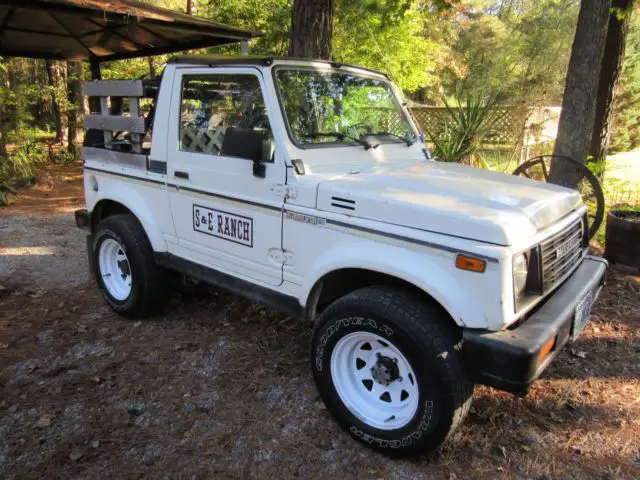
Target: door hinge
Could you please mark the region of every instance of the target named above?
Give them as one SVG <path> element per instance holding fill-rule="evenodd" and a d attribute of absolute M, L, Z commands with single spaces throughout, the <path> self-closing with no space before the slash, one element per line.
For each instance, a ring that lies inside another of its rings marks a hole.
<path fill-rule="evenodd" d="M 275 185 L 271 187 L 271 191 L 284 198 L 296 199 L 297 195 L 297 189 L 290 186 L 284 185 L 278 184 L 280 185 Z"/>

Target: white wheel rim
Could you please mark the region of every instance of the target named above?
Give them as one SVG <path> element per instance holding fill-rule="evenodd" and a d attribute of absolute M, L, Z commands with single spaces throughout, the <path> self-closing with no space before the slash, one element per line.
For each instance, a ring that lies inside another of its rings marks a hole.
<path fill-rule="evenodd" d="M 331 374 L 334 386 L 341 400 L 353 415 L 366 424 L 377 429 L 390 430 L 401 428 L 408 424 L 415 415 L 419 401 L 419 393 L 416 376 L 408 360 L 392 342 L 373 333 L 367 332 L 356 332 L 347 335 L 339 340 L 333 350 L 331 358 Z M 381 367 L 383 373 L 391 373 L 390 377 L 381 375 Z M 385 368 L 393 363 L 392 369 Z"/>
<path fill-rule="evenodd" d="M 130 295 L 132 282 L 130 262 L 123 248 L 116 240 L 110 238 L 103 241 L 99 250 L 99 267 L 104 285 L 109 294 L 117 300 L 122 301 L 126 299 Z"/>

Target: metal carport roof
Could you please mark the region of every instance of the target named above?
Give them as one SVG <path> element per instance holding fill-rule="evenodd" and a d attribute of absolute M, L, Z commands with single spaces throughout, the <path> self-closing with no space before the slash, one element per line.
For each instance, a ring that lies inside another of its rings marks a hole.
<path fill-rule="evenodd" d="M 0 0 L 0 56 L 12 56 L 69 60 L 85 60 L 95 63 L 209 47 L 248 40 L 260 34 L 224 25 L 196 17 L 130 0 Z"/>

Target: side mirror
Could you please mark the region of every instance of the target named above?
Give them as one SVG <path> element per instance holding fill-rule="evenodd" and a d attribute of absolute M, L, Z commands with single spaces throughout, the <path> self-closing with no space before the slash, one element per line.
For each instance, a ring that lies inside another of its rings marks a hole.
<path fill-rule="evenodd" d="M 275 146 L 273 139 L 269 138 L 262 138 L 262 145 L 261 154 L 259 158 L 255 157 L 253 159 L 253 176 L 260 178 L 265 178 L 266 174 L 266 169 L 265 162 L 271 163 L 274 154 Z"/>
<path fill-rule="evenodd" d="M 271 163 L 273 159 L 275 148 L 275 141 L 271 138 L 264 138 L 262 142 L 262 162 Z"/>

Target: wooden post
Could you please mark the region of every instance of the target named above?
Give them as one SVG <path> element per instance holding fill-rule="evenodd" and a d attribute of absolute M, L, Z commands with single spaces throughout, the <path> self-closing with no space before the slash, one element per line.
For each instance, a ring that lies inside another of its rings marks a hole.
<path fill-rule="evenodd" d="M 106 97 L 99 97 L 100 103 L 100 109 L 101 115 L 105 116 L 109 116 L 110 112 L 109 104 L 108 102 L 109 98 L 105 96 Z M 107 130 L 103 130 L 104 144 L 105 148 L 110 148 L 108 143 L 112 141 L 113 136 L 112 132 Z"/>
<path fill-rule="evenodd" d="M 85 135 L 84 146 L 94 146 L 103 143 L 104 139 L 100 131 L 89 129 L 85 129 Z M 93 58 L 90 63 L 91 80 L 102 80 L 101 69 L 101 63 Z M 89 111 L 84 113 L 87 115 L 93 112 L 101 112 L 101 101 L 100 97 L 95 97 L 89 96 L 88 101 Z"/>
<path fill-rule="evenodd" d="M 129 97 L 129 109 L 131 118 L 139 117 L 139 97 Z M 142 142 L 142 138 L 141 134 L 137 133 L 131 133 L 131 138 L 133 150 L 134 153 L 141 153 Z"/>

